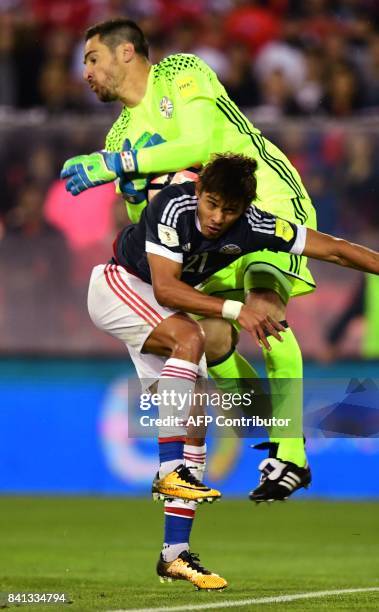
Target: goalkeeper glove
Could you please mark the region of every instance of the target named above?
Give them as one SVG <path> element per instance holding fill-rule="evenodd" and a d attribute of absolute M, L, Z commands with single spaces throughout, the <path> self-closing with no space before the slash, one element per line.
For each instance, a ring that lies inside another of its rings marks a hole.
<path fill-rule="evenodd" d="M 131 204 L 140 204 L 147 200 L 147 187 L 151 177 L 150 176 L 134 178 L 132 181 L 127 175 L 120 178 L 118 186 L 126 201 Z M 144 133 L 135 144 L 136 149 L 155 146 L 166 141 L 157 133 L 150 136 L 149 133 Z M 123 151 L 132 151 L 130 140 L 126 139 L 123 145 Z"/>
<path fill-rule="evenodd" d="M 138 167 L 136 155 L 136 151 L 132 150 L 127 150 L 120 153 L 107 152 L 107 151 L 96 152 L 89 155 L 82 155 L 71 158 L 65 162 L 60 177 L 63 179 L 69 179 L 66 184 L 66 188 L 72 195 L 76 195 L 90 188 L 113 181 L 118 177 L 125 177 L 125 174 L 138 172 Z"/>

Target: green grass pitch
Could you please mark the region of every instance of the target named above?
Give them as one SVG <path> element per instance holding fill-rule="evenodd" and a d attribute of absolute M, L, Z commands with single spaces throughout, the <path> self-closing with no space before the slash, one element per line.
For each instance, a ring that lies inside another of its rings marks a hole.
<path fill-rule="evenodd" d="M 107 498 L 46 498 L 2 497 L 0 501 L 0 592 L 66 592 L 72 600 L 71 605 L 22 605 L 27 610 L 60 610 L 85 611 L 185 606 L 218 602 L 222 611 L 222 602 L 315 591 L 365 587 L 379 587 L 379 503 L 364 502 L 296 501 L 257 506 L 246 500 L 222 500 L 219 504 L 199 507 L 193 530 L 192 550 L 199 552 L 204 565 L 227 578 L 230 586 L 223 592 L 198 592 L 190 584 L 182 582 L 161 585 L 155 574 L 155 565 L 162 542 L 162 506 L 147 499 Z M 379 591 L 281 603 L 233 607 L 232 610 L 379 610 Z"/>

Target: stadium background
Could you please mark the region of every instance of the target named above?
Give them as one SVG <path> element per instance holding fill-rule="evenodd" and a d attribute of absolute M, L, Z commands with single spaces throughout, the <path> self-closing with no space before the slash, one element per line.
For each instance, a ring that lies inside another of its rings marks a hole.
<path fill-rule="evenodd" d="M 128 440 L 126 428 L 126 381 L 134 373 L 120 344 L 95 330 L 86 313 L 86 289 L 91 266 L 108 259 L 113 235 L 126 220 L 122 204 L 115 198 L 112 185 L 96 188 L 73 200 L 57 177 L 63 161 L 73 155 L 99 149 L 119 108 L 99 104 L 82 81 L 82 31 L 94 21 L 121 14 L 137 20 L 150 38 L 152 62 L 174 51 L 198 53 L 216 70 L 232 97 L 269 138 L 278 143 L 299 170 L 318 210 L 319 228 L 378 249 L 379 132 L 379 4 L 373 0 L 330 1 L 326 0 L 246 2 L 227 0 L 160 1 L 88 0 L 1 0 L 0 7 L 0 347 L 1 355 L 0 398 L 0 491 L 9 494 L 53 493 L 147 495 L 156 460 L 155 441 Z M 307 377 L 376 378 L 379 343 L 376 303 L 379 292 L 375 278 L 321 264 L 311 264 L 319 286 L 314 295 L 294 300 L 288 316 L 304 351 Z M 369 439 L 310 439 L 309 448 L 315 483 L 306 495 L 350 498 L 378 497 L 379 442 L 374 436 Z M 257 460 L 246 441 L 233 440 L 221 448 L 218 440 L 210 441 L 209 478 L 229 495 L 244 495 L 254 483 Z M 259 356 L 246 336 L 242 340 L 242 352 L 259 363 Z M 333 479 L 327 468 L 333 465 Z"/>

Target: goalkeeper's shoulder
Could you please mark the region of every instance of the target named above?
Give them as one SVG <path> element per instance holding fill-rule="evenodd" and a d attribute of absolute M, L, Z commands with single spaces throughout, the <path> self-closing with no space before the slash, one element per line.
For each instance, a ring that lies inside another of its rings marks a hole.
<path fill-rule="evenodd" d="M 154 77 L 158 78 L 163 75 L 167 78 L 175 78 L 178 74 L 188 72 L 198 72 L 202 73 L 213 72 L 211 68 L 197 55 L 188 53 L 175 53 L 177 54 L 172 54 L 164 58 L 158 63 L 154 65 Z"/>

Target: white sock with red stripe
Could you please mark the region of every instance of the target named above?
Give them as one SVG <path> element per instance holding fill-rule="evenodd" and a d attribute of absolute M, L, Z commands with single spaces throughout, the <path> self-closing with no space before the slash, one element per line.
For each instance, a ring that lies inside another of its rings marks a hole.
<path fill-rule="evenodd" d="M 203 480 L 206 464 L 206 453 L 207 447 L 205 442 L 202 446 L 197 446 L 185 444 L 183 450 L 184 464 L 189 468 L 191 472 L 196 478 L 202 482 Z"/>
<path fill-rule="evenodd" d="M 174 358 L 169 358 L 165 363 L 158 382 L 157 393 L 160 402 L 159 409 L 159 418 L 168 420 L 168 424 L 159 428 L 159 438 L 171 438 L 181 436 L 186 436 L 187 431 L 186 424 L 193 401 L 193 395 L 197 378 L 198 370 L 198 365 L 185 360 Z"/>

